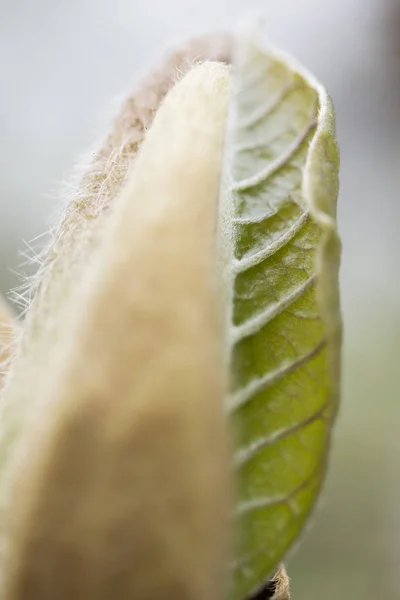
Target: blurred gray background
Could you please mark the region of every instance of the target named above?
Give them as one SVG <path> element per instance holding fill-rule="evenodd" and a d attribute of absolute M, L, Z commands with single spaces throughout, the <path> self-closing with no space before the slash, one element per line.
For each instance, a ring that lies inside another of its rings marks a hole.
<path fill-rule="evenodd" d="M 133 86 L 166 49 L 193 34 L 225 29 L 252 15 L 265 17 L 271 41 L 291 52 L 317 74 L 330 91 L 336 107 L 338 133 L 342 159 L 339 219 L 343 241 L 342 294 L 345 325 L 344 372 L 344 393 L 328 480 L 321 506 L 302 544 L 289 562 L 294 600 L 384 600 L 400 598 L 400 492 L 399 390 L 400 313 L 399 235 L 400 223 L 400 2 L 393 0 L 101 0 L 0 0 L 0 291 L 6 292 L 20 283 L 17 275 L 26 272 L 20 252 L 26 250 L 26 243 L 45 231 L 59 203 L 57 192 L 61 182 L 67 179 L 80 156 L 105 129 L 118 97 Z"/>

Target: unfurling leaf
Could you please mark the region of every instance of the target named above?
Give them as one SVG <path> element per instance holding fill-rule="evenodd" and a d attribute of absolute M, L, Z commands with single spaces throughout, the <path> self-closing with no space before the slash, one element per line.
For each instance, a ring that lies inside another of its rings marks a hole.
<path fill-rule="evenodd" d="M 336 229 L 338 150 L 335 142 L 333 108 L 323 87 L 288 59 L 252 40 L 235 42 L 233 68 L 211 62 L 195 66 L 206 59 L 226 62 L 231 56 L 231 37 L 194 41 L 173 57 L 125 102 L 109 136 L 75 188 L 38 277 L 35 294 L 1 398 L 0 457 L 0 562 L 2 593 L 8 600 L 166 600 L 224 600 L 227 590 L 232 600 L 289 600 L 289 579 L 280 561 L 298 537 L 317 498 L 325 472 L 331 430 L 339 395 L 341 325 L 338 290 L 340 247 Z M 236 504 L 232 509 L 231 490 L 236 491 Z M 226 424 L 233 433 L 227 442 Z"/>
<path fill-rule="evenodd" d="M 334 117 L 330 100 L 325 91 L 312 77 L 285 57 L 252 41 L 242 41 L 237 51 L 235 94 L 232 104 L 230 141 L 227 151 L 233 181 L 229 197 L 222 200 L 221 225 L 227 257 L 225 274 L 231 306 L 228 329 L 232 386 L 227 405 L 236 436 L 234 462 L 237 477 L 236 550 L 233 565 L 232 598 L 241 600 L 257 589 L 273 570 L 299 534 L 316 500 L 325 472 L 332 424 L 338 401 L 341 326 L 338 295 L 338 275 L 340 246 L 336 230 L 336 204 L 338 188 L 338 151 L 334 136 Z"/>

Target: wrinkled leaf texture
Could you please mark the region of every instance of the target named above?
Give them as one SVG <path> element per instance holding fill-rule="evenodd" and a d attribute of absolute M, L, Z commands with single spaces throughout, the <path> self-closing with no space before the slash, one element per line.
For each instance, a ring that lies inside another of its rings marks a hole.
<path fill-rule="evenodd" d="M 259 588 L 298 537 L 317 499 L 325 474 L 331 431 L 339 397 L 341 324 L 338 287 L 340 244 L 336 227 L 336 210 L 339 156 L 335 136 L 333 108 L 329 96 L 317 81 L 289 58 L 247 37 L 238 43 L 235 68 L 236 90 L 232 102 L 226 155 L 231 179 L 230 193 L 222 198 L 220 224 L 223 238 L 230 240 L 225 278 L 228 282 L 231 309 L 228 324 L 229 356 L 232 373 L 232 388 L 226 405 L 234 426 L 235 442 L 234 466 L 237 478 L 236 547 L 233 563 L 232 598 L 241 600 Z"/>

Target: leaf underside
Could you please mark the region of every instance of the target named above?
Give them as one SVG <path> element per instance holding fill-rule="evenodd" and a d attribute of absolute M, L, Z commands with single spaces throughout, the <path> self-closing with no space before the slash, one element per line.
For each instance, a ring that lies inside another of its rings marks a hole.
<path fill-rule="evenodd" d="M 284 57 L 253 42 L 244 41 L 238 50 L 235 76 L 237 89 L 232 104 L 231 132 L 228 147 L 233 182 L 231 223 L 233 243 L 231 264 L 232 312 L 229 330 L 232 389 L 227 405 L 236 434 L 234 462 L 237 476 L 238 497 L 236 509 L 237 533 L 231 597 L 240 600 L 256 590 L 270 574 L 298 536 L 316 500 L 324 476 L 331 428 L 338 402 L 339 358 L 341 330 L 338 295 L 338 275 L 340 248 L 335 221 L 336 214 L 338 155 L 334 134 L 333 111 L 328 97 L 321 86 Z"/>

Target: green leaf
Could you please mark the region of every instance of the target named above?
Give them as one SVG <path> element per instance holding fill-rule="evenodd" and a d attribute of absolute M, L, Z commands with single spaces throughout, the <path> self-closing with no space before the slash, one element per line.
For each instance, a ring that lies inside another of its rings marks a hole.
<path fill-rule="evenodd" d="M 230 248 L 224 250 L 232 255 L 225 273 L 232 307 L 228 328 L 230 359 L 233 383 L 227 406 L 236 434 L 234 462 L 237 476 L 236 549 L 233 565 L 233 598 L 239 600 L 256 590 L 271 573 L 299 535 L 315 503 L 325 474 L 332 424 L 337 408 L 339 392 L 341 325 L 338 288 L 340 245 L 336 228 L 336 204 L 338 189 L 338 150 L 335 138 L 333 109 L 328 95 L 318 82 L 290 59 L 253 41 L 246 40 L 239 43 L 235 72 L 237 89 L 232 103 L 231 126 L 227 152 L 233 181 L 230 198 L 223 198 L 221 204 L 221 235 Z"/>

